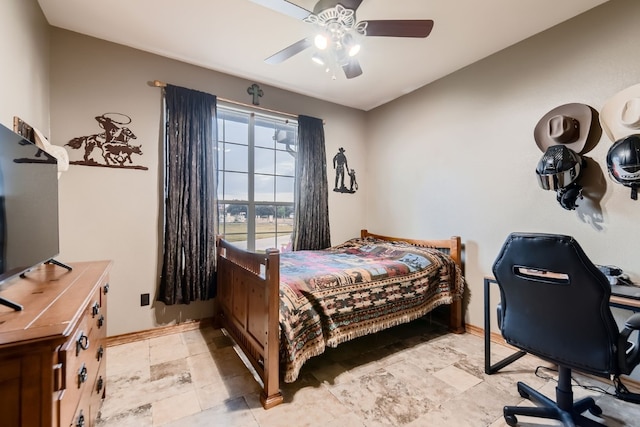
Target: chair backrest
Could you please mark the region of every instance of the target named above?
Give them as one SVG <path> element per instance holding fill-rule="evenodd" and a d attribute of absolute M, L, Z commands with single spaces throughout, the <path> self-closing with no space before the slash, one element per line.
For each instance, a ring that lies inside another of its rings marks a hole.
<path fill-rule="evenodd" d="M 589 260 L 575 239 L 569 236 L 531 233 L 512 233 L 507 239 L 493 266 L 493 271 L 501 293 L 501 333 L 508 343 L 540 357 L 567 367 L 606 377 L 617 370 L 617 347 L 619 331 L 609 307 L 610 285 L 603 273 Z"/>

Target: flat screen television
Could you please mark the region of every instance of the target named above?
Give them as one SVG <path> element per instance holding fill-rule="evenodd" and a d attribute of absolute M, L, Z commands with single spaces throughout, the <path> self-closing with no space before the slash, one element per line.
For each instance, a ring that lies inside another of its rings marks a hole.
<path fill-rule="evenodd" d="M 0 124 L 0 290 L 9 285 L 10 279 L 22 274 L 44 262 L 51 260 L 59 254 L 58 191 L 57 160 L 33 143 Z"/>

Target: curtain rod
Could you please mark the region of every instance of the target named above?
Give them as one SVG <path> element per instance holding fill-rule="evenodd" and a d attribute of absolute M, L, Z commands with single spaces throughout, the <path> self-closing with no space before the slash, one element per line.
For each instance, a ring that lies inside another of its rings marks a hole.
<path fill-rule="evenodd" d="M 251 108 L 267 112 L 286 116 L 298 119 L 298 115 L 294 114 L 257 106 L 252 104 L 248 104 L 228 99 L 222 97 L 216 96 L 218 100 L 223 102 L 232 104 L 248 108 Z M 166 87 L 167 83 L 157 80 L 153 80 L 153 86 L 158 87 Z"/>

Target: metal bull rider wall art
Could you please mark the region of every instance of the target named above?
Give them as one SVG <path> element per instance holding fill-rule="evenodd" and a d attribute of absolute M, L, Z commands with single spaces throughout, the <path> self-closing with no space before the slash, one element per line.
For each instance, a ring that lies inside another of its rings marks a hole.
<path fill-rule="evenodd" d="M 148 170 L 147 167 L 134 164 L 135 156 L 143 156 L 141 145 L 134 145 L 129 142 L 138 138 L 128 126 L 132 121 L 130 117 L 121 113 L 105 113 L 94 118 L 103 131 L 92 135 L 76 137 L 68 141 L 65 145 L 77 150 L 84 148 L 83 160 L 70 160 L 71 164 L 80 165 Z"/>

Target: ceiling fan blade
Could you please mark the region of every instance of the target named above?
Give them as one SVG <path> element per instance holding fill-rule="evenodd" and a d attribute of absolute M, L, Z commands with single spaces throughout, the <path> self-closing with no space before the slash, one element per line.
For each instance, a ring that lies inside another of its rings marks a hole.
<path fill-rule="evenodd" d="M 310 38 L 305 38 L 287 47 L 273 55 L 265 59 L 265 62 L 269 64 L 278 64 L 284 61 L 301 52 L 314 44 Z"/>
<path fill-rule="evenodd" d="M 342 0 L 344 1 L 340 3 L 346 8 L 354 10 L 354 11 L 358 9 L 363 0 Z M 347 3 L 346 5 L 344 4 Z"/>
<path fill-rule="evenodd" d="M 342 66 L 344 72 L 347 79 L 351 79 L 360 76 L 363 72 L 358 61 L 354 58 L 351 58 L 348 63 Z"/>
<path fill-rule="evenodd" d="M 302 20 L 309 16 L 311 12 L 291 2 L 284 0 L 250 0 L 250 1 L 268 8 L 280 13 L 293 17 L 293 18 Z"/>
<path fill-rule="evenodd" d="M 366 34 L 368 36 L 405 37 L 426 38 L 431 32 L 434 24 L 434 20 L 372 20 L 367 21 Z"/>
<path fill-rule="evenodd" d="M 313 12 L 316 15 L 327 9 L 332 8 L 339 4 L 343 6 L 344 8 L 349 9 L 356 11 L 362 2 L 364 0 L 319 0 L 314 7 Z"/>

